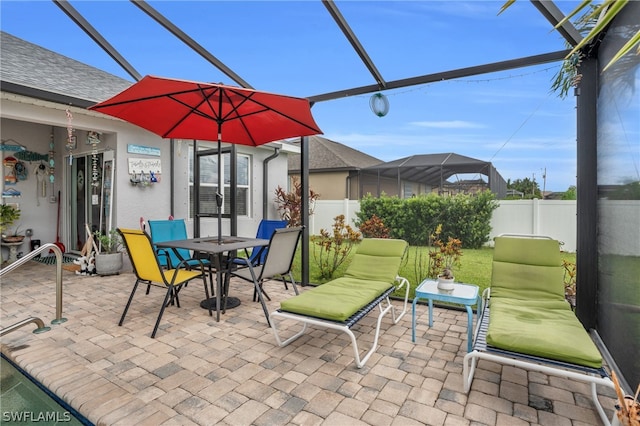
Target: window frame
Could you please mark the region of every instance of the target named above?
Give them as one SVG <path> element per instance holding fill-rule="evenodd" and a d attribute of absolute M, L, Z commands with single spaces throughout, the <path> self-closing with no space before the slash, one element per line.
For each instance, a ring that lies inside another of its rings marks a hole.
<path fill-rule="evenodd" d="M 236 205 L 240 205 L 238 196 L 244 192 L 243 200 L 246 207 L 246 212 L 242 214 L 237 214 L 237 218 L 250 218 L 252 214 L 252 204 L 251 200 L 252 188 L 252 163 L 253 155 L 246 153 L 237 153 L 238 162 L 238 166 L 240 166 L 242 157 L 246 159 L 246 183 L 241 183 L 240 177 L 241 167 L 236 168 Z M 230 168 L 231 150 L 222 148 L 220 157 L 222 162 L 223 180 L 223 186 L 224 202 L 222 208 L 222 217 L 230 218 L 230 190 L 231 186 L 230 177 Z M 194 220 L 195 200 L 193 199 L 194 187 L 194 155 L 193 146 L 191 143 L 187 160 L 188 166 L 188 196 L 188 217 Z M 205 182 L 200 182 L 200 188 L 206 187 L 213 188 L 216 192 L 218 187 L 217 176 L 217 165 L 216 163 L 215 183 Z M 218 161 L 218 156 L 217 149 L 211 149 L 207 147 L 199 147 L 199 154 L 210 155 L 201 151 L 211 151 L 211 155 Z M 202 181 L 202 169 L 200 177 Z M 216 212 L 218 208 L 214 208 Z"/>

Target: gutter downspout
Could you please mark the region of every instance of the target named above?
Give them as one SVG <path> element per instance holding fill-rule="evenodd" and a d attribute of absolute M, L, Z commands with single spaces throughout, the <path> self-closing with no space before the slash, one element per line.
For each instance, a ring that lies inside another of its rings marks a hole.
<path fill-rule="evenodd" d="M 348 199 L 350 199 L 351 193 L 350 194 L 351 182 L 351 176 L 349 175 L 347 175 L 345 183 L 346 185 L 345 192 L 347 200 Z"/>
<path fill-rule="evenodd" d="M 273 154 L 263 160 L 263 204 L 262 219 L 268 219 L 268 201 L 267 197 L 268 189 L 268 163 L 272 160 L 276 158 L 280 155 L 280 148 L 275 148 Z"/>

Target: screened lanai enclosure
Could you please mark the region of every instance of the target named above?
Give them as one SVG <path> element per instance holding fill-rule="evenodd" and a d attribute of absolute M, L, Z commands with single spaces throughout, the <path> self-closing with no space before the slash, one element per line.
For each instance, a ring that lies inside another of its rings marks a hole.
<path fill-rule="evenodd" d="M 430 191 L 436 187 L 441 195 L 452 191 L 465 193 L 469 190 L 460 179 L 451 183 L 452 177 L 469 176 L 476 179 L 470 180 L 474 186 L 481 182 L 480 188 L 491 190 L 499 200 L 507 195 L 507 183 L 492 164 L 488 162 L 453 153 L 443 153 L 441 154 L 430 154 L 416 155 L 364 168 L 360 172 L 360 181 L 362 186 L 360 193 L 365 194 L 369 193 L 378 196 L 384 193 L 389 195 L 397 194 L 404 198 L 412 197 L 411 183 L 423 185 Z"/>
<path fill-rule="evenodd" d="M 582 57 L 577 69 L 581 78 L 574 91 L 577 108 L 577 275 L 578 279 L 576 314 L 586 328 L 592 330 L 594 338 L 610 356 L 606 361 L 618 372 L 625 390 L 630 393 L 640 382 L 640 240 L 640 90 L 640 56 L 633 50 L 605 71 L 604 66 L 627 40 L 640 29 L 640 1 L 628 3 L 599 38 L 582 49 Z M 390 90 L 521 68 L 563 60 L 569 51 L 564 49 L 506 60 L 393 80 L 386 80 L 333 0 L 322 0 L 321 4 L 369 73 L 365 82 L 352 88 L 306 96 L 311 103 L 329 102 L 353 96 L 382 93 Z M 181 29 L 146 2 L 134 1 L 136 14 L 141 11 L 192 49 L 239 86 L 251 87 L 243 78 L 187 34 L 188 30 Z M 136 81 L 142 77 L 121 54 L 68 2 L 54 1 L 58 6 L 104 50 Z M 231 231 L 235 230 L 235 208 L 242 209 L 245 198 L 237 199 L 237 173 L 230 173 L 231 189 L 225 196 L 225 208 L 230 211 Z M 533 5 L 549 23 L 549 32 L 565 17 L 552 1 L 532 1 Z M 583 37 L 569 21 L 557 29 L 568 45 L 575 46 Z M 309 234 L 305 232 L 302 243 L 302 282 L 309 283 Z M 301 177 L 303 187 L 308 187 L 308 144 L 302 138 Z M 195 199 L 192 203 L 199 203 L 198 194 L 208 199 L 203 202 L 213 211 L 212 187 L 194 191 Z M 498 175 L 489 168 L 486 173 L 498 194 L 503 188 Z M 302 202 L 303 223 L 308 226 L 309 216 L 308 203 Z M 430 172 L 439 180 L 446 174 L 445 169 L 437 167 Z M 237 19 L 237 16 L 225 16 L 223 7 L 216 19 Z M 232 148 L 228 162 L 235 171 L 234 152 Z M 21 88 L 9 87 L 3 83 L 2 91 L 19 91 Z M 195 173 L 209 174 L 210 164 Z M 300 78 L 304 78 L 304 70 L 300 70 Z M 408 63 L 416 58 L 404 58 Z M 428 61 L 439 61 L 436 56 Z"/>
<path fill-rule="evenodd" d="M 634 389 L 640 382 L 640 272 L 640 172 L 638 167 L 640 155 L 640 89 L 640 56 L 634 53 L 625 56 L 604 72 L 604 67 L 630 36 L 640 30 L 640 2 L 630 2 L 627 10 L 614 21 L 600 43 L 588 52 L 579 69 L 584 79 L 577 89 L 578 173 L 578 248 L 577 252 L 578 300 L 577 314 L 586 327 L 595 329 L 623 374 L 629 389 Z"/>

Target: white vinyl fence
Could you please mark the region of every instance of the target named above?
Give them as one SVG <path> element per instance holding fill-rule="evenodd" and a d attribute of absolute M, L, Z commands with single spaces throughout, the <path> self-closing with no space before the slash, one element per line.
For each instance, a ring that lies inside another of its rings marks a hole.
<path fill-rule="evenodd" d="M 490 242 L 494 236 L 506 233 L 547 235 L 564 243 L 563 251 L 576 252 L 576 201 L 548 200 L 535 200 L 499 200 L 499 206 L 493 213 L 491 224 Z M 353 227 L 360 204 L 355 200 L 316 200 L 314 213 L 310 218 L 310 235 L 318 235 L 321 229 L 331 230 L 335 217 L 341 214 L 345 214 L 345 222 Z"/>

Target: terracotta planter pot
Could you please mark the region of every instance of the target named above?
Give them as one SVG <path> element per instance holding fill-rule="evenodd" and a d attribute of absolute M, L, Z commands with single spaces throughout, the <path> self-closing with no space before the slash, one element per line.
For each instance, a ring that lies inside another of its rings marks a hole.
<path fill-rule="evenodd" d="M 2 238 L 3 242 L 10 243 L 14 243 L 21 242 L 24 240 L 25 236 L 6 236 Z"/>

